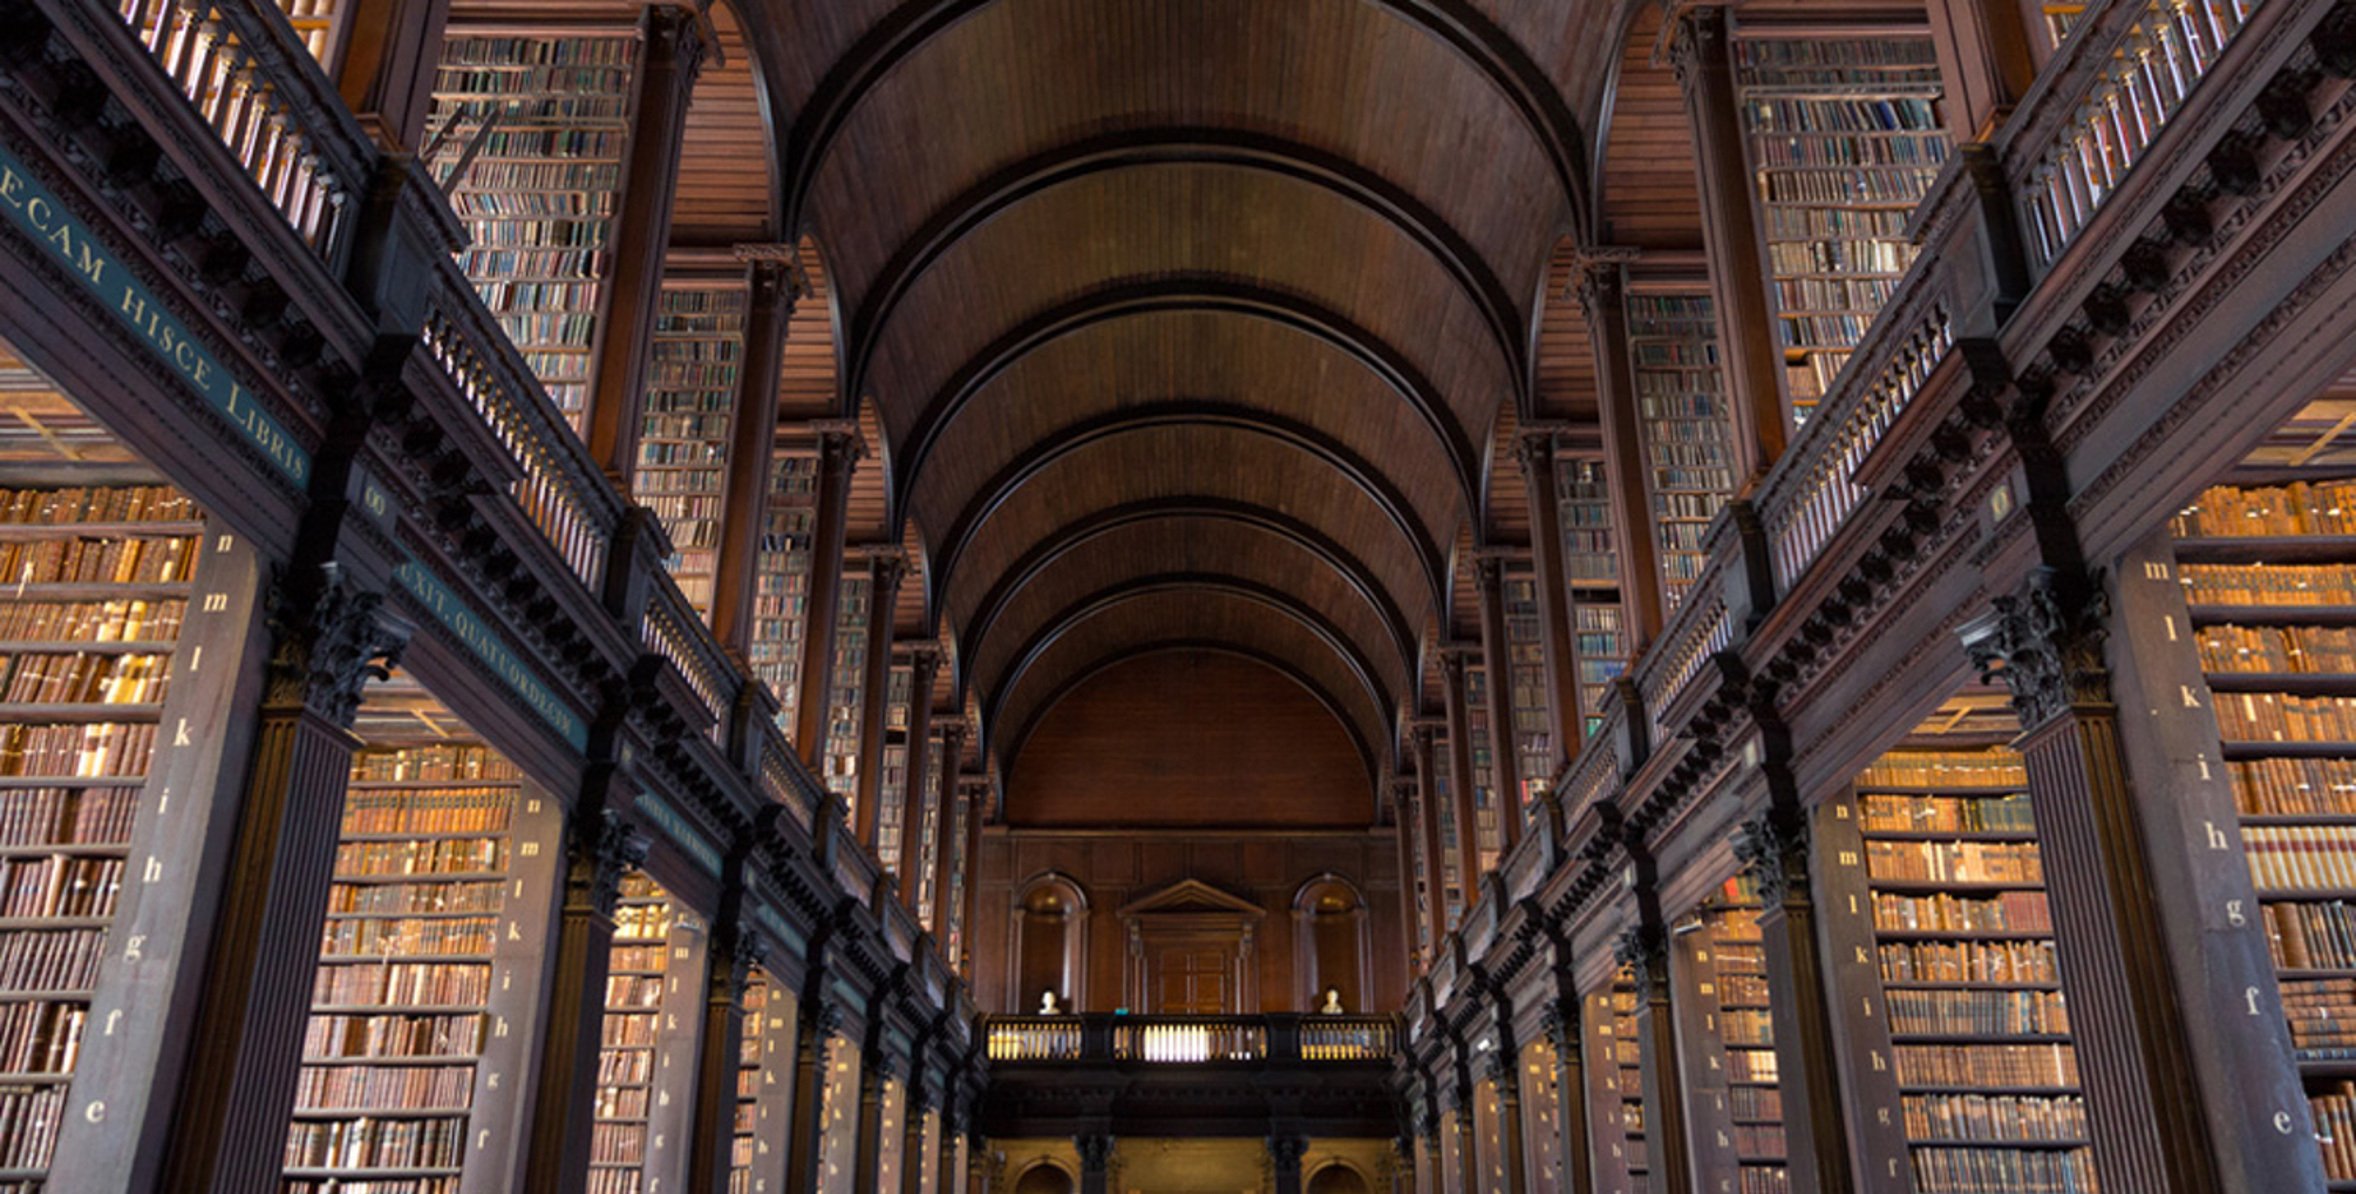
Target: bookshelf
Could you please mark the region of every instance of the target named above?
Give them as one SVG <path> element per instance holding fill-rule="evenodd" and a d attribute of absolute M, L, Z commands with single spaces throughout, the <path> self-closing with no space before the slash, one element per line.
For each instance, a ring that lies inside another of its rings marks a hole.
<path fill-rule="evenodd" d="M 1676 1007 L 1682 1052 L 1688 1055 L 1686 1087 L 1699 1186 L 1742 1194 L 1788 1194 L 1791 1185 L 1787 1169 L 1782 1105 L 1757 890 L 1749 878 L 1731 878 L 1678 933 L 1676 959 L 1679 999 Z"/>
<path fill-rule="evenodd" d="M 530 36 L 470 31 L 455 22 L 443 44 L 423 152 L 470 237 L 458 258 L 463 271 L 557 405 L 580 430 L 585 413 L 626 144 L 638 41 L 631 32 Z"/>
<path fill-rule="evenodd" d="M 756 581 L 755 621 L 747 659 L 754 674 L 767 683 L 779 703 L 778 728 L 791 734 L 799 696 L 802 644 L 807 618 L 808 590 L 815 515 L 815 495 L 818 461 L 814 456 L 780 454 L 775 461 Z"/>
<path fill-rule="evenodd" d="M 1484 874 L 1496 868 L 1502 856 L 1504 828 L 1498 794 L 1494 789 L 1493 750 L 1488 709 L 1491 696 L 1488 669 L 1480 663 L 1468 661 L 1463 670 L 1464 695 L 1470 763 L 1473 779 L 1473 799 L 1476 837 L 1480 872 Z"/>
<path fill-rule="evenodd" d="M 1634 972 L 1624 965 L 1612 974 L 1608 982 L 1588 995 L 1584 1020 L 1588 1055 L 1585 1068 L 1590 1082 L 1589 1099 L 1597 1194 L 1650 1194 L 1646 1115 L 1642 1080 L 1643 1047 L 1635 1016 L 1639 997 Z"/>
<path fill-rule="evenodd" d="M 1705 292 L 1661 292 L 1632 289 L 1626 299 L 1632 370 L 1656 531 L 1665 604 L 1673 610 L 1708 560 L 1702 549 L 1710 524 L 1739 486 L 1731 411 L 1724 394 L 1713 304 Z"/>
<path fill-rule="evenodd" d="M 551 801 L 525 792 L 520 772 L 489 748 L 466 739 L 426 741 L 414 706 L 431 700 L 397 676 L 360 724 L 414 726 L 402 745 L 379 738 L 353 755 L 284 1164 L 285 1194 L 323 1194 L 361 1188 L 406 1194 L 443 1194 L 494 1189 L 513 1179 L 512 1139 L 520 1125 L 519 1077 L 528 1071 L 527 1029 L 535 1012 L 528 993 L 553 904 L 561 818 Z"/>
<path fill-rule="evenodd" d="M 888 872 L 899 874 L 903 846 L 901 818 L 907 792 L 910 746 L 906 739 L 913 672 L 907 667 L 892 667 L 889 672 L 886 691 L 885 744 L 880 755 L 881 771 L 877 785 L 876 854 L 881 867 Z"/>
<path fill-rule="evenodd" d="M 1509 704 L 1524 817 L 1535 817 L 1557 767 L 1553 738 L 1553 696 L 1547 669 L 1536 575 L 1526 568 L 1509 569 L 1501 580 L 1510 673 Z"/>
<path fill-rule="evenodd" d="M 1935 724 L 1949 731 L 1947 744 L 1924 732 L 1874 762 L 1818 817 L 1819 852 L 1835 861 L 1825 877 L 1826 928 L 1835 958 L 1833 982 L 1845 1005 L 1863 1010 L 1838 1021 L 1844 1061 L 1864 1110 L 1859 1133 L 1868 1177 L 1880 1183 L 1905 1173 L 1915 1194 L 1986 1194 L 2023 1189 L 2075 1192 L 2094 1189 L 2093 1164 L 2023 760 L 2009 749 L 1984 743 L 2010 740 L 2010 712 L 1992 704 L 1959 706 Z"/>
<path fill-rule="evenodd" d="M 933 929 L 934 890 L 938 873 L 938 852 L 944 842 L 940 824 L 944 802 L 940 797 L 942 779 L 955 761 L 946 757 L 946 750 L 938 738 L 929 737 L 922 747 L 931 755 L 925 774 L 930 777 L 923 792 L 913 794 L 923 802 L 921 853 L 916 873 L 918 902 L 916 908 L 917 918 L 929 932 Z"/>
<path fill-rule="evenodd" d="M 44 1189 L 101 982 L 101 966 L 135 836 L 155 815 L 145 790 L 159 719 L 172 703 L 173 664 L 191 593 L 204 515 L 190 499 L 165 485 L 125 484 L 0 489 L 0 576 L 9 584 L 0 603 L 0 967 L 0 1191 Z"/>
<path fill-rule="evenodd" d="M 632 483 L 632 495 L 660 518 L 674 552 L 667 564 L 682 593 L 699 613 L 710 615 L 717 564 L 728 452 L 742 364 L 748 289 L 743 277 L 718 280 L 666 279 L 650 338 L 638 464 Z"/>
<path fill-rule="evenodd" d="M 1450 768 L 1436 765 L 1429 780 L 1430 797 L 1436 804 L 1443 857 L 1440 861 L 1441 893 L 1444 898 L 1444 926 L 1451 931 L 1459 924 L 1466 904 L 1466 883 L 1462 871 L 1462 856 Z M 1445 735 L 1434 734 L 1434 757 L 1444 758 L 1449 748 Z"/>
<path fill-rule="evenodd" d="M 784 984 L 766 968 L 757 967 L 752 971 L 743 999 L 743 1023 L 737 1081 L 728 1194 L 782 1194 L 790 1167 L 789 1149 L 795 1025 L 792 996 Z"/>
<path fill-rule="evenodd" d="M 1821 29 L 1744 24 L 1733 44 L 1741 115 L 1756 186 L 1786 369 L 1786 389 L 1793 425 L 1800 426 L 1831 385 L 1918 252 L 1905 230 L 1914 209 L 1928 193 L 1950 151 L 1936 106 L 1942 93 L 1935 48 L 1926 31 L 1901 29 L 1828 37 Z"/>
<path fill-rule="evenodd" d="M 860 721 L 863 703 L 871 578 L 863 574 L 842 578 L 834 643 L 834 657 L 822 780 L 830 790 L 842 795 L 848 803 L 856 803 L 859 760 L 862 748 Z"/>
<path fill-rule="evenodd" d="M 676 1189 L 684 1181 L 686 1156 L 683 1142 L 690 1138 L 695 1041 L 702 1008 L 704 942 L 701 924 L 648 875 L 634 870 L 624 876 L 616 909 L 606 991 L 587 1194 L 654 1194 L 661 1189 Z"/>
<path fill-rule="evenodd" d="M 1608 474 L 1600 457 L 1569 455 L 1558 437 L 1557 493 L 1564 539 L 1565 582 L 1571 604 L 1582 734 L 1598 733 L 1603 723 L 1602 707 L 1612 681 L 1626 669 L 1629 653 L 1620 588 L 1618 553 L 1612 517 Z"/>
<path fill-rule="evenodd" d="M 2210 695 L 2223 763 L 2283 1012 L 2331 1189 L 2356 1189 L 2356 932 L 2356 627 L 2344 616 L 2356 578 L 2356 480 L 2322 477 L 2283 484 L 2212 487 L 2171 520 L 2169 529 L 2202 680 Z"/>

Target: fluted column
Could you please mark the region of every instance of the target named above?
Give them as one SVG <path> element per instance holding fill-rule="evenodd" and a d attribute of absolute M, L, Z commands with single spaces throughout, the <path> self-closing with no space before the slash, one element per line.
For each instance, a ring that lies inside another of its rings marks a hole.
<path fill-rule="evenodd" d="M 1471 724 L 1465 695 L 1466 667 L 1472 648 L 1447 646 L 1441 653 L 1446 722 L 1449 739 L 1447 758 L 1452 787 L 1451 796 L 1455 813 L 1463 900 L 1468 908 L 1474 901 L 1483 872 L 1476 794 L 1476 774 L 1471 755 Z"/>
<path fill-rule="evenodd" d="M 2172 1194 L 2208 1194 L 2222 1188 L 2192 1060 L 2191 1027 L 2170 970 L 2159 899 L 2145 854 L 2143 818 L 2129 787 L 2105 655 L 2109 603 L 2101 585 L 2081 570 L 2039 566 L 2013 595 L 1996 598 L 1993 611 L 1961 629 L 1964 645 L 1986 680 L 2006 686 L 2023 730 L 2017 745 L 2027 764 L 2029 789 L 2097 1170 L 2105 1188 Z"/>
<path fill-rule="evenodd" d="M 706 52 L 694 10 L 660 3 L 645 10 L 633 117 L 623 165 L 622 188 L 608 248 L 608 269 L 597 336 L 585 435 L 593 461 L 628 492 L 643 425 L 643 402 L 651 331 L 660 300 L 687 105 Z"/>
<path fill-rule="evenodd" d="M 651 843 L 618 811 L 598 802 L 594 812 L 576 817 L 569 834 L 566 885 L 556 938 L 549 959 L 551 997 L 537 1083 L 524 1190 L 530 1194 L 565 1194 L 582 1189 L 587 1180 L 600 1066 L 605 991 L 615 926 L 614 915 L 624 874 L 645 861 Z"/>
<path fill-rule="evenodd" d="M 905 740 L 908 752 L 903 789 L 899 840 L 900 847 L 896 873 L 903 903 L 913 915 L 922 916 L 920 897 L 923 875 L 924 815 L 930 795 L 932 754 L 932 695 L 941 658 L 940 648 L 932 642 L 919 642 L 910 649 L 910 710 Z"/>
<path fill-rule="evenodd" d="M 860 743 L 854 828 L 859 841 L 872 854 L 876 851 L 880 815 L 881 779 L 889 705 L 889 686 L 895 618 L 900 586 L 908 571 L 906 555 L 896 550 L 878 550 L 869 555 L 870 601 L 866 616 L 868 631 L 860 722 Z"/>
<path fill-rule="evenodd" d="M 1653 476 L 1647 461 L 1628 333 L 1624 268 L 1634 251 L 1583 256 L 1574 275 L 1595 359 L 1611 516 L 1619 560 L 1619 581 L 1631 659 L 1659 636 L 1665 612 L 1656 524 L 1649 495 Z"/>
<path fill-rule="evenodd" d="M 1741 473 L 1754 482 L 1784 451 L 1789 425 L 1782 394 L 1783 367 L 1753 181 L 1749 171 L 1730 49 L 1727 8 L 1697 5 L 1672 15 L 1670 58 L 1683 92 L 1692 128 L 1702 195 L 1703 227 L 1724 384 L 1735 419 L 1735 443 Z"/>
<path fill-rule="evenodd" d="M 1576 641 L 1562 527 L 1554 429 L 1525 429 L 1514 446 L 1527 493 L 1542 647 L 1549 694 L 1548 725 L 1557 767 L 1576 757 L 1581 744 L 1584 709 L 1580 709 Z"/>
<path fill-rule="evenodd" d="M 341 825 L 343 801 L 356 741 L 350 730 L 367 680 L 390 674 L 411 629 L 384 609 L 384 595 L 358 588 L 332 563 L 301 569 L 272 614 L 273 650 L 227 872 L 238 879 L 223 888 L 182 1091 L 167 1150 L 164 1189 L 187 1192 L 275 1188 L 281 1171 Z"/>
<path fill-rule="evenodd" d="M 723 480 L 720 540 L 716 553 L 711 625 L 723 648 L 740 661 L 748 656 L 757 619 L 758 571 L 768 520 L 774 470 L 779 376 L 790 320 L 796 304 L 807 289 L 807 278 L 787 247 L 744 245 L 736 250 L 748 263 L 749 296 L 743 354 Z"/>
<path fill-rule="evenodd" d="M 835 648 L 835 634 L 839 619 L 849 494 L 853 471 L 864 450 L 857 426 L 846 421 L 813 425 L 820 446 L 809 575 L 795 720 L 794 745 L 805 765 L 823 775 Z"/>

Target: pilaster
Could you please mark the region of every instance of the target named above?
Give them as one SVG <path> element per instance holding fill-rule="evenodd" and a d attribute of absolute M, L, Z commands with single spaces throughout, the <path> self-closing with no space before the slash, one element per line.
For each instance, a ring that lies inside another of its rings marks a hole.
<path fill-rule="evenodd" d="M 839 618 L 850 484 L 857 463 L 865 449 L 855 423 L 833 422 L 813 426 L 820 447 L 809 576 L 793 743 L 805 765 L 815 773 L 823 772 L 835 649 L 835 633 Z"/>
<path fill-rule="evenodd" d="M 906 555 L 895 549 L 872 551 L 869 556 L 870 602 L 865 614 L 868 628 L 860 721 L 860 745 L 854 818 L 856 837 L 872 853 L 876 850 L 881 814 L 881 779 L 888 715 L 894 624 L 900 587 L 909 570 Z M 903 804 L 908 803 L 908 791 L 903 784 Z"/>

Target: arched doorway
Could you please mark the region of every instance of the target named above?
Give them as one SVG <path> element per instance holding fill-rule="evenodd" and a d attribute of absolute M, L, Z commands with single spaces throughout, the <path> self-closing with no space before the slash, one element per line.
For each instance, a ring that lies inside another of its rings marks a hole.
<path fill-rule="evenodd" d="M 1296 976 L 1300 1011 L 1314 1013 L 1323 1007 L 1325 990 L 1338 990 L 1340 1006 L 1348 1012 L 1363 1013 L 1371 1010 L 1368 1002 L 1371 979 L 1366 938 L 1368 930 L 1365 905 L 1354 884 L 1331 872 L 1313 878 L 1301 886 L 1294 901 Z"/>
<path fill-rule="evenodd" d="M 1371 1194 L 1371 1189 L 1365 1178 L 1348 1166 L 1338 1161 L 1330 1163 L 1314 1172 L 1305 1186 L 1305 1194 Z"/>
<path fill-rule="evenodd" d="M 1033 879 L 1021 889 L 1013 906 L 1015 963 L 1010 969 L 1012 988 L 1008 993 L 1007 1011 L 1022 1015 L 1040 1011 L 1044 993 L 1053 992 L 1061 1011 L 1080 1011 L 1084 1004 L 1085 942 L 1089 906 L 1085 892 L 1073 879 L 1051 871 Z"/>
<path fill-rule="evenodd" d="M 1075 1187 L 1072 1177 L 1053 1164 L 1045 1161 L 1041 1161 L 1022 1173 L 1013 1187 L 1014 1194 L 1073 1194 Z"/>

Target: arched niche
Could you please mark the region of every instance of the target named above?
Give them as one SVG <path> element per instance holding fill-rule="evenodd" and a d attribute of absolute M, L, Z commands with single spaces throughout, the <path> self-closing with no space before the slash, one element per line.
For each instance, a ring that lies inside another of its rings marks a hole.
<path fill-rule="evenodd" d="M 1313 1171 L 1304 1187 L 1305 1194 L 1372 1194 L 1372 1187 L 1366 1178 L 1353 1167 L 1336 1159 Z"/>
<path fill-rule="evenodd" d="M 1072 1194 L 1076 1187 L 1071 1175 L 1051 1161 L 1041 1160 L 1022 1172 L 1015 1182 L 1013 1188 L 1014 1194 Z"/>
<path fill-rule="evenodd" d="M 1063 1011 L 1080 1011 L 1085 1005 L 1086 945 L 1089 902 L 1085 891 L 1076 880 L 1053 871 L 1032 878 L 1017 893 L 1011 908 L 1012 923 L 1007 1010 L 1018 1015 L 1039 1011 L 1042 993 L 1053 990 Z"/>
<path fill-rule="evenodd" d="M 1372 982 L 1367 905 L 1355 884 L 1338 874 L 1327 872 L 1309 879 L 1298 889 L 1294 902 L 1296 996 L 1300 1011 L 1313 1014 L 1322 1008 L 1325 989 L 1339 989 L 1342 1008 L 1351 1013 L 1369 1013 Z"/>

